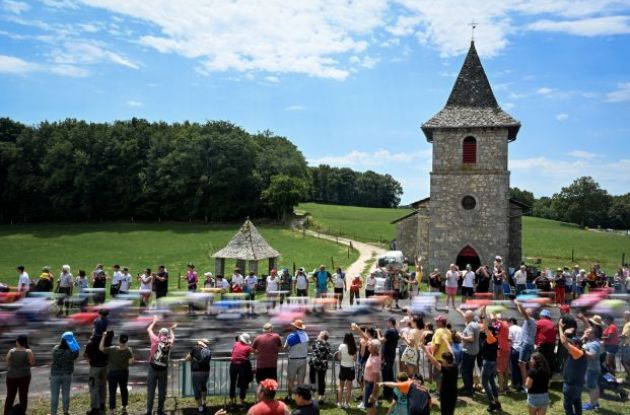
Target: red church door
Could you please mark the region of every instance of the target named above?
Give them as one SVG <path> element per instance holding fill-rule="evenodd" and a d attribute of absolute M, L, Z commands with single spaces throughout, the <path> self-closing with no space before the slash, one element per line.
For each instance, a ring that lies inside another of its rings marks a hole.
<path fill-rule="evenodd" d="M 464 270 L 468 264 L 471 265 L 473 271 L 477 270 L 481 264 L 480 258 L 475 250 L 471 246 L 467 245 L 462 249 L 458 255 L 455 263 L 458 265 L 460 270 Z"/>

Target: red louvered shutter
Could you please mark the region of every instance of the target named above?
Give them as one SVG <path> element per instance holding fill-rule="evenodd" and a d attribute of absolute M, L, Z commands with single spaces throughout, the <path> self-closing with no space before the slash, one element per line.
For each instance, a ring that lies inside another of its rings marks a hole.
<path fill-rule="evenodd" d="M 476 139 L 473 137 L 466 137 L 463 142 L 463 164 L 476 164 Z"/>

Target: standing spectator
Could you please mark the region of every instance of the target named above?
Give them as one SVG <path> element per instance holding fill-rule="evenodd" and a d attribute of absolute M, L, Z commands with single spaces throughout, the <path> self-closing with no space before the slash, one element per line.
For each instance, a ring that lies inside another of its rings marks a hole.
<path fill-rule="evenodd" d="M 87 308 L 89 296 L 88 294 L 89 284 L 86 274 L 85 270 L 79 270 L 77 279 L 75 280 L 74 284 L 77 289 L 79 301 L 79 307 L 81 312 L 85 312 Z"/>
<path fill-rule="evenodd" d="M 92 286 L 95 290 L 94 297 L 93 297 L 95 305 L 101 304 L 105 302 L 106 295 L 105 290 L 107 278 L 107 275 L 103 269 L 103 264 L 97 264 L 96 269 L 92 273 Z"/>
<path fill-rule="evenodd" d="M 294 383 L 303 384 L 305 379 L 308 350 L 308 344 L 309 338 L 305 330 L 306 327 L 302 320 L 296 319 L 292 323 L 293 332 L 288 335 L 285 341 L 284 348 L 289 350 L 288 353 L 287 378 L 287 387 L 288 389 L 287 400 L 292 396 L 292 390 Z"/>
<path fill-rule="evenodd" d="M 155 278 L 154 283 L 154 288 L 153 286 L 155 292 L 156 300 L 158 300 L 168 295 L 168 282 L 169 274 L 164 265 L 160 265 L 158 268 L 158 272 Z"/>
<path fill-rule="evenodd" d="M 231 278 L 231 283 L 232 291 L 235 292 L 242 292 L 243 290 L 244 283 L 245 281 L 240 268 L 236 268 L 233 270 L 233 274 Z"/>
<path fill-rule="evenodd" d="M 574 337 L 569 341 L 565 333 L 566 324 L 564 323 L 564 319 L 560 319 L 558 328 L 561 346 L 566 349 L 570 357 L 567 358 L 563 373 L 563 404 L 566 415 L 582 415 L 582 405 L 581 396 L 585 381 L 585 377 L 587 369 L 587 359 L 582 348 L 582 342 L 578 337 Z"/>
<path fill-rule="evenodd" d="M 437 328 L 432 337 L 430 345 L 432 355 L 440 362 L 442 362 L 442 356 L 451 349 L 450 345 L 453 339 L 451 331 L 447 329 L 447 318 L 443 315 L 438 315 L 435 319 Z M 441 381 L 441 374 L 438 370 L 434 375 L 437 387 L 439 390 Z"/>
<path fill-rule="evenodd" d="M 341 308 L 344 294 L 346 290 L 346 286 L 345 273 L 342 272 L 341 268 L 338 268 L 336 273 L 333 275 L 334 291 L 336 302 L 336 306 L 339 310 Z"/>
<path fill-rule="evenodd" d="M 497 337 L 497 331 L 495 327 L 489 324 L 483 324 L 483 319 L 479 329 L 484 332 L 485 336 L 480 348 L 480 354 L 482 358 L 481 382 L 489 403 L 488 412 L 492 412 L 496 410 L 501 410 L 501 405 L 498 399 L 498 392 L 495 380 L 497 359 L 499 343 Z"/>
<path fill-rule="evenodd" d="M 120 290 L 122 275 L 122 273 L 120 269 L 120 266 L 116 264 L 113 267 L 112 279 L 110 287 L 110 296 L 113 298 L 117 296 L 119 294 Z"/>
<path fill-rule="evenodd" d="M 119 284 L 119 294 L 123 295 L 128 294 L 132 281 L 132 277 L 129 272 L 129 270 L 127 267 L 123 267 L 123 269 L 120 277 L 119 278 L 120 283 Z"/>
<path fill-rule="evenodd" d="M 408 376 L 413 376 L 418 370 L 418 354 L 424 338 L 425 340 L 427 333 L 424 331 L 425 327 L 422 318 L 418 317 L 415 317 L 409 320 L 410 328 L 403 336 L 403 330 L 401 329 L 400 334 L 401 338 L 407 345 L 400 359 L 405 366 L 404 369 Z"/>
<path fill-rule="evenodd" d="M 365 296 L 365 298 L 373 297 L 375 293 L 376 283 L 377 282 L 374 273 L 370 273 L 366 281 Z"/>
<path fill-rule="evenodd" d="M 319 415 L 320 413 L 318 405 L 313 401 L 311 389 L 309 385 L 298 385 L 295 390 L 293 395 L 297 406 L 297 408 L 291 412 L 291 415 Z"/>
<path fill-rule="evenodd" d="M 573 284 L 574 286 L 574 280 L 573 275 L 570 271 L 568 267 L 564 267 L 563 270 L 563 274 L 565 278 L 565 299 L 567 299 L 570 301 L 574 299 L 573 293 L 574 291 Z"/>
<path fill-rule="evenodd" d="M 289 410 L 285 403 L 275 399 L 275 397 L 278 387 L 278 383 L 272 379 L 265 379 L 258 385 L 257 394 L 258 403 L 254 405 L 248 410 L 247 415 L 289 415 Z"/>
<path fill-rule="evenodd" d="M 177 326 L 175 323 L 169 328 L 161 328 L 156 336 L 153 330 L 155 325 L 158 321 L 158 317 L 156 315 L 147 329 L 151 344 L 149 356 L 149 365 L 147 377 L 147 415 L 152 415 L 155 395 L 155 388 L 158 387 L 158 415 L 164 415 L 164 406 L 166 398 L 166 394 L 168 375 L 168 368 L 171 351 L 175 341 L 175 335 L 174 331 Z"/>
<path fill-rule="evenodd" d="M 215 283 L 212 272 L 205 272 L 204 275 L 205 279 L 203 284 L 203 288 L 206 289 L 214 288 L 216 284 Z"/>
<path fill-rule="evenodd" d="M 527 391 L 527 401 L 530 415 L 545 415 L 547 409 L 549 405 L 549 395 L 548 390 L 551 377 L 551 372 L 546 360 L 541 353 L 536 352 L 531 355 L 529 363 L 530 367 L 528 371 L 525 383 L 525 387 Z"/>
<path fill-rule="evenodd" d="M 352 333 L 349 332 L 344 335 L 343 343 L 338 347 L 338 358 L 340 362 L 339 383 L 337 394 L 337 407 L 348 409 L 350 406 L 352 384 L 355 378 L 355 368 L 357 352 L 356 342 Z"/>
<path fill-rule="evenodd" d="M 187 265 L 187 270 L 186 274 L 183 278 L 186 280 L 187 286 L 187 290 L 190 292 L 194 292 L 197 290 L 198 278 L 196 270 L 195 272 L 195 267 L 192 263 Z"/>
<path fill-rule="evenodd" d="M 255 301 L 257 292 L 258 282 L 258 278 L 254 271 L 250 271 L 244 282 L 244 290 L 248 295 L 248 299 L 251 301 Z"/>
<path fill-rule="evenodd" d="M 7 365 L 6 380 L 7 395 L 4 405 L 4 415 L 10 415 L 16 396 L 19 392 L 19 406 L 21 413 L 25 414 L 28 407 L 28 394 L 31 377 L 31 367 L 35 365 L 35 360 L 34 355 L 28 344 L 27 336 L 21 335 L 16 338 L 15 347 L 8 351 L 6 358 Z"/>
<path fill-rule="evenodd" d="M 516 286 L 516 295 L 520 295 L 527 287 L 527 269 L 526 265 L 522 264 L 519 269 L 515 272 L 514 277 L 515 282 Z"/>
<path fill-rule="evenodd" d="M 510 362 L 512 387 L 515 389 L 520 391 L 523 387 L 522 378 L 519 365 L 519 360 L 522 328 L 518 324 L 517 319 L 512 317 L 508 320 L 509 326 L 509 335 L 508 339 L 510 344 Z"/>
<path fill-rule="evenodd" d="M 572 337 L 576 334 L 577 330 L 577 322 L 574 317 L 570 313 L 570 306 L 567 304 L 563 304 L 560 308 L 561 319 L 562 319 L 564 326 L 564 332 L 568 337 Z M 556 370 L 562 371 L 564 365 L 567 360 L 568 356 L 567 350 L 561 343 L 559 339 L 557 343 L 556 364 Z"/>
<path fill-rule="evenodd" d="M 360 294 L 360 290 L 362 287 L 363 283 L 361 275 L 356 274 L 353 278 L 351 282 L 349 293 L 349 299 L 350 305 L 354 305 L 354 300 L 356 297 L 357 301 L 357 304 L 359 304 Z"/>
<path fill-rule="evenodd" d="M 192 383 L 195 401 L 197 401 L 199 413 L 205 413 L 207 392 L 207 387 L 210 371 L 211 353 L 208 344 L 208 340 L 203 339 L 198 341 L 187 356 L 186 360 L 191 362 Z"/>
<path fill-rule="evenodd" d="M 267 277 L 266 286 L 266 294 L 268 302 L 267 309 L 269 312 L 269 303 L 271 303 L 271 308 L 275 308 L 279 289 L 279 281 L 276 270 L 272 269 L 269 276 Z"/>
<path fill-rule="evenodd" d="M 564 304 L 565 297 L 566 277 L 564 273 L 562 268 L 558 268 L 556 274 L 554 278 L 555 286 L 555 303 L 559 305 Z"/>
<path fill-rule="evenodd" d="M 16 269 L 18 273 L 18 283 L 17 290 L 18 292 L 27 293 L 30 289 L 30 278 L 23 265 L 19 265 Z"/>
<path fill-rule="evenodd" d="M 104 332 L 102 336 L 97 336 L 93 335 L 90 340 L 85 349 L 84 356 L 89 362 L 89 380 L 88 380 L 90 396 L 90 405 L 91 409 L 87 415 L 102 415 L 105 413 L 106 401 L 107 375 L 108 356 L 101 350 L 111 346 L 111 342 L 113 333 Z M 99 347 L 102 343 L 103 348 Z"/>
<path fill-rule="evenodd" d="M 289 272 L 288 268 L 283 268 L 281 273 L 279 277 L 280 281 L 280 291 L 282 292 L 280 298 L 280 303 L 283 304 L 285 299 L 287 299 L 287 304 L 290 303 L 289 297 L 292 295 L 293 281 L 292 275 Z"/>
<path fill-rule="evenodd" d="M 457 388 L 458 372 L 458 368 L 454 363 L 454 358 L 451 352 L 444 352 L 441 356 L 441 360 L 438 361 L 429 348 L 425 346 L 425 352 L 431 363 L 440 374 L 442 380 L 439 386 L 440 409 L 441 415 L 454 415 L 458 393 Z"/>
<path fill-rule="evenodd" d="M 490 282 L 491 278 L 488 269 L 488 267 L 484 265 L 479 267 L 476 272 L 477 279 L 476 290 L 479 293 L 488 293 L 490 288 Z"/>
<path fill-rule="evenodd" d="M 503 291 L 503 284 L 506 279 L 506 276 L 501 257 L 499 255 L 495 258 L 492 278 L 494 299 L 502 300 L 504 296 Z"/>
<path fill-rule="evenodd" d="M 332 354 L 330 345 L 328 341 L 329 337 L 329 333 L 326 331 L 321 331 L 312 346 L 312 355 L 309 361 L 309 379 L 311 384 L 313 385 L 317 384 L 317 389 L 320 404 L 324 402 L 326 383 L 326 374 L 328 367 L 328 363 Z"/>
<path fill-rule="evenodd" d="M 298 297 L 308 297 L 308 290 L 309 284 L 308 279 L 305 273 L 303 268 L 299 268 L 296 275 L 294 280 L 296 295 Z"/>
<path fill-rule="evenodd" d="M 606 315 L 603 319 L 607 326 L 603 333 L 602 337 L 605 354 L 605 361 L 606 368 L 614 377 L 615 373 L 615 360 L 619 347 L 619 336 L 618 329 L 614 321 L 614 317 L 610 315 Z"/>
<path fill-rule="evenodd" d="M 622 339 L 622 353 L 621 358 L 622 364 L 627 374 L 626 381 L 627 384 L 630 384 L 630 311 L 626 310 L 624 313 L 624 319 L 625 323 L 622 330 L 621 341 Z"/>
<path fill-rule="evenodd" d="M 536 322 L 532 317 L 533 312 L 531 308 L 525 309 L 519 301 L 515 301 L 517 309 L 524 319 L 520 337 L 518 363 L 523 384 L 527 378 L 527 364 L 529 361 L 534 350 L 534 347 L 536 335 Z"/>
<path fill-rule="evenodd" d="M 510 334 L 508 322 L 503 319 L 501 314 L 497 314 L 494 319 L 494 326 L 497 331 L 498 349 L 496 370 L 498 375 L 500 392 L 507 392 L 508 388 L 508 367 L 510 363 L 511 355 L 511 349 L 509 337 Z"/>
<path fill-rule="evenodd" d="M 57 303 L 59 308 L 58 317 L 62 315 L 65 308 L 65 314 L 68 315 L 70 306 L 70 298 L 72 294 L 73 286 L 73 277 L 70 271 L 70 265 L 63 265 L 61 271 L 58 282 L 57 292 L 61 295 Z"/>
<path fill-rule="evenodd" d="M 395 318 L 391 317 L 386 320 L 386 328 L 384 333 L 378 332 L 378 339 L 383 344 L 382 351 L 382 357 L 383 361 L 382 368 L 382 382 L 389 382 L 394 381 L 394 368 L 399 338 L 399 333 L 396 327 L 396 322 Z M 386 400 L 390 400 L 393 399 L 393 392 L 391 388 L 385 387 L 383 390 L 383 395 Z"/>
<path fill-rule="evenodd" d="M 252 380 L 252 366 L 249 359 L 252 352 L 251 341 L 249 334 L 244 333 L 239 336 L 232 349 L 229 372 L 230 376 L 230 384 L 229 391 L 230 403 L 234 406 L 236 398 L 236 385 L 239 389 L 240 404 L 244 406 L 246 394 L 249 384 Z"/>
<path fill-rule="evenodd" d="M 37 292 L 51 292 L 54 287 L 54 276 L 50 271 L 50 267 L 43 267 L 43 268 L 35 288 Z"/>
<path fill-rule="evenodd" d="M 458 281 L 460 277 L 460 273 L 454 263 L 449 266 L 449 271 L 446 272 L 446 280 L 445 285 L 447 297 L 446 304 L 446 308 L 448 309 L 450 303 L 454 309 L 455 307 L 455 297 L 457 293 L 458 285 Z"/>
<path fill-rule="evenodd" d="M 601 350 L 601 344 L 599 339 L 595 336 L 595 332 L 591 327 L 585 330 L 582 340 L 584 344 L 583 349 L 587 357 L 587 369 L 585 381 L 586 383 L 586 388 L 589 392 L 589 401 L 583 405 L 583 410 L 595 410 L 599 408 L 599 378 L 601 374 L 600 358 Z"/>
<path fill-rule="evenodd" d="M 555 349 L 557 337 L 556 332 L 556 325 L 551 320 L 551 314 L 549 310 L 545 309 L 540 312 L 540 317 L 536 323 L 536 329 L 535 344 L 538 351 L 544 356 L 551 371 L 554 372 L 556 366 Z"/>
<path fill-rule="evenodd" d="M 465 303 L 468 298 L 472 298 L 474 294 L 474 290 L 475 274 L 472 270 L 471 264 L 466 264 L 466 271 L 464 272 L 462 286 L 462 297 L 461 304 Z"/>
<path fill-rule="evenodd" d="M 381 359 L 380 354 L 381 342 L 378 340 L 371 340 L 369 348 L 370 355 L 366 362 L 364 372 L 364 383 L 363 406 L 367 411 L 367 415 L 375 415 L 377 412 L 376 403 L 379 393 L 379 382 L 381 382 Z"/>
<path fill-rule="evenodd" d="M 474 316 L 473 312 L 469 310 L 464 313 L 461 309 L 457 309 L 464 319 L 466 325 L 464 331 L 459 334 L 462 340 L 463 357 L 461 366 L 462 378 L 464 385 L 463 395 L 468 396 L 472 396 L 474 392 L 473 385 L 473 375 L 474 367 L 477 356 L 479 353 L 479 339 L 480 331 L 478 323 L 474 320 Z"/>
<path fill-rule="evenodd" d="M 51 415 L 57 415 L 60 390 L 62 397 L 63 415 L 69 415 L 70 411 L 70 390 L 73 371 L 74 373 L 74 362 L 79 356 L 80 347 L 75 338 L 72 332 L 66 332 L 62 335 L 60 344 L 53 347 L 50 377 L 51 399 Z"/>
<path fill-rule="evenodd" d="M 112 330 L 103 334 L 99 346 L 99 350 L 107 356 L 107 379 L 109 395 L 109 414 L 113 415 L 116 407 L 116 399 L 117 389 L 120 388 L 122 408 L 122 415 L 127 414 L 128 398 L 128 392 L 129 366 L 133 364 L 134 358 L 132 349 L 127 345 L 128 341 L 128 336 L 124 334 L 119 335 L 119 345 L 106 347 L 107 338 L 113 338 L 114 334 Z"/>
<path fill-rule="evenodd" d="M 154 278 L 153 277 L 154 274 L 151 273 L 151 269 L 147 268 L 144 273 L 137 278 L 140 284 L 140 292 L 141 298 L 140 307 L 146 307 L 150 304 Z"/>
<path fill-rule="evenodd" d="M 320 270 L 314 273 L 314 277 L 316 286 L 316 297 L 318 298 L 324 296 L 328 291 L 328 284 L 333 282 L 331 274 L 326 269 L 325 265 L 320 265 L 319 269 Z"/>
<path fill-rule="evenodd" d="M 256 382 L 259 383 L 265 379 L 271 379 L 278 380 L 278 376 L 277 369 L 279 352 L 282 347 L 282 340 L 280 336 L 274 332 L 271 323 L 268 322 L 263 325 L 263 333 L 256 336 L 252 345 L 252 349 L 256 356 Z"/>
<path fill-rule="evenodd" d="M 93 327 L 93 335 L 99 337 L 100 337 L 106 332 L 109 325 L 108 314 L 109 316 L 109 310 L 105 308 L 102 308 L 98 310 L 99 316 L 98 318 L 94 320 Z"/>

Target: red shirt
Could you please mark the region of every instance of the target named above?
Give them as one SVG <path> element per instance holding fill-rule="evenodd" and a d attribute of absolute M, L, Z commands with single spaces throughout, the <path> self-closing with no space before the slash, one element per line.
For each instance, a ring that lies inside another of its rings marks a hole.
<path fill-rule="evenodd" d="M 234 344 L 232 351 L 231 362 L 236 363 L 240 363 L 244 362 L 248 360 L 252 350 L 251 346 L 245 344 L 239 341 Z"/>
<path fill-rule="evenodd" d="M 550 319 L 544 318 L 540 318 L 536 323 L 537 328 L 536 333 L 535 343 L 538 347 L 542 344 L 556 344 L 556 326 Z"/>
<path fill-rule="evenodd" d="M 499 329 L 497 335 L 498 342 L 498 346 L 500 350 L 510 350 L 509 339 L 509 328 L 508 323 L 502 320 L 498 320 L 498 325 Z"/>
<path fill-rule="evenodd" d="M 282 341 L 279 335 L 275 333 L 264 333 L 257 336 L 252 344 L 252 348 L 256 350 L 257 364 L 257 368 L 277 368 L 278 355 L 279 351 L 282 346 Z"/>
<path fill-rule="evenodd" d="M 619 340 L 618 335 L 618 331 L 617 326 L 613 323 L 609 324 L 603 333 L 603 336 L 607 336 L 607 338 L 603 341 L 604 345 L 611 346 L 618 346 Z"/>
<path fill-rule="evenodd" d="M 248 414 L 251 415 L 283 415 L 287 412 L 287 408 L 284 402 L 276 400 L 271 400 L 269 401 L 261 401 L 256 404 L 249 409 Z"/>
<path fill-rule="evenodd" d="M 350 287 L 353 292 L 359 292 L 359 291 L 362 286 L 362 280 L 360 277 L 356 277 L 352 280 L 351 285 L 351 287 Z"/>

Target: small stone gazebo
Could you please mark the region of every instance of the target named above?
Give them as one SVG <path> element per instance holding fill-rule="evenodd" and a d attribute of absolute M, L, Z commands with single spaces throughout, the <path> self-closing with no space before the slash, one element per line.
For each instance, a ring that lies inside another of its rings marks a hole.
<path fill-rule="evenodd" d="M 247 218 L 243 225 L 223 249 L 216 252 L 211 256 L 215 258 L 215 270 L 216 274 L 225 275 L 225 259 L 231 259 L 236 260 L 236 266 L 241 269 L 244 275 L 246 271 L 258 273 L 258 261 L 268 259 L 268 269 L 269 271 L 277 266 L 277 259 L 281 254 L 270 246 L 258 231 L 252 222 Z"/>

